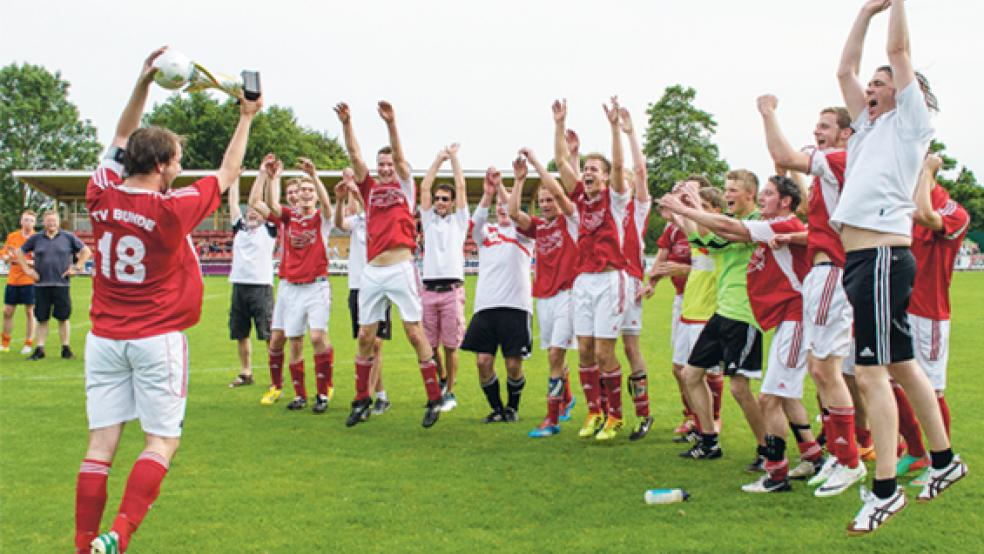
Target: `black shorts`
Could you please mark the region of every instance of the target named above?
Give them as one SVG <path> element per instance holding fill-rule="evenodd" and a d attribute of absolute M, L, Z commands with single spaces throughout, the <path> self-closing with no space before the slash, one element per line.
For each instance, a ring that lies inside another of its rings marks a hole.
<path fill-rule="evenodd" d="M 233 283 L 229 321 L 230 339 L 237 340 L 249 338 L 251 325 L 255 326 L 257 339 L 265 341 L 270 339 L 273 304 L 273 285 L 247 284 Z"/>
<path fill-rule="evenodd" d="M 725 375 L 732 376 L 738 373 L 750 378 L 761 378 L 762 364 L 762 332 L 753 325 L 714 314 L 703 328 L 691 352 L 688 362 L 690 366 L 707 369 L 723 364 Z"/>
<path fill-rule="evenodd" d="M 490 308 L 475 313 L 469 323 L 460 349 L 477 353 L 482 353 L 495 355 L 500 346 L 504 357 L 515 357 L 528 358 L 532 350 L 531 317 L 529 313 L 523 310 L 512 308 Z"/>
<path fill-rule="evenodd" d="M 35 285 L 15 285 L 7 284 L 5 289 L 4 300 L 4 305 L 33 305 L 36 303 L 35 296 Z"/>
<path fill-rule="evenodd" d="M 59 321 L 65 321 L 70 318 L 72 309 L 69 286 L 35 286 L 36 303 L 35 304 L 35 319 L 39 322 L 47 322 L 52 316 Z"/>
<path fill-rule="evenodd" d="M 913 340 L 907 316 L 907 311 L 912 291 L 916 268 L 915 259 L 907 247 L 882 247 L 855 251 L 847 253 L 843 278 L 844 290 L 854 312 L 855 356 L 856 366 L 875 366 L 908 361 L 914 358 Z"/>
<path fill-rule="evenodd" d="M 350 315 L 353 339 L 358 339 L 359 323 L 359 312 L 358 289 L 350 289 L 348 300 L 348 306 Z M 391 309 L 391 305 L 387 305 L 385 313 L 385 320 L 380 322 L 377 327 L 377 337 L 386 340 L 390 340 L 392 335 Z"/>

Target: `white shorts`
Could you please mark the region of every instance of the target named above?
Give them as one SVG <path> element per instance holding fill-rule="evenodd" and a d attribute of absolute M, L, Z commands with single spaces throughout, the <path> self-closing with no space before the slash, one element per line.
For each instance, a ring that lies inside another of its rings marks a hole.
<path fill-rule="evenodd" d="M 540 349 L 545 350 L 552 348 L 572 349 L 576 348 L 573 329 L 574 315 L 571 289 L 560 291 L 552 297 L 538 299 L 536 304 L 537 316 L 540 332 Z"/>
<path fill-rule="evenodd" d="M 387 266 L 378 266 L 368 265 L 364 267 L 359 291 L 359 325 L 369 325 L 386 320 L 386 310 L 390 302 L 396 305 L 404 322 L 422 322 L 422 305 L 420 291 L 421 286 L 416 266 L 411 259 L 396 264 Z"/>
<path fill-rule="evenodd" d="M 929 378 L 935 391 L 941 391 L 945 390 L 950 330 L 950 320 L 941 321 L 924 318 L 910 313 L 908 317 L 912 333 L 915 358 Z"/>
<path fill-rule="evenodd" d="M 642 281 L 630 276 L 626 275 L 626 307 L 621 328 L 621 335 L 641 336 L 642 326 L 643 306 L 641 297 L 637 299 L 638 293 L 642 288 Z"/>
<path fill-rule="evenodd" d="M 842 284 L 843 269 L 832 265 L 819 265 L 812 267 L 804 281 L 802 289 L 805 344 L 815 358 L 823 359 L 833 356 L 846 358 L 851 355 L 852 341 L 853 311 Z"/>
<path fill-rule="evenodd" d="M 621 331 L 627 301 L 625 275 L 621 270 L 595 273 L 582 273 L 576 277 L 573 288 L 573 295 L 575 306 L 575 317 L 574 330 L 577 337 L 590 337 L 608 339 L 617 339 Z"/>
<path fill-rule="evenodd" d="M 771 342 L 769 350 L 767 367 L 760 391 L 761 393 L 786 398 L 802 398 L 804 380 L 807 373 L 807 351 L 804 340 L 803 325 L 801 321 L 782 321 L 776 329 Z"/>
<path fill-rule="evenodd" d="M 98 337 L 89 332 L 85 347 L 85 375 L 86 407 L 89 429 L 97 429 L 139 419 L 144 432 L 163 437 L 180 437 L 186 408 L 188 380 L 188 358 L 187 339 L 182 332 L 173 332 L 141 339 L 127 340 L 114 340 Z"/>
<path fill-rule="evenodd" d="M 675 296 L 672 307 L 671 332 L 670 338 L 672 353 L 672 363 L 676 365 L 686 365 L 693 343 L 690 339 L 689 334 L 689 330 L 683 328 L 684 324 L 681 319 L 682 305 L 683 297 L 681 293 Z"/>
<path fill-rule="evenodd" d="M 327 278 L 321 278 L 311 283 L 303 284 L 296 284 L 281 280 L 274 309 L 272 329 L 283 330 L 288 338 L 302 337 L 307 329 L 327 331 L 331 309 L 331 288 Z"/>

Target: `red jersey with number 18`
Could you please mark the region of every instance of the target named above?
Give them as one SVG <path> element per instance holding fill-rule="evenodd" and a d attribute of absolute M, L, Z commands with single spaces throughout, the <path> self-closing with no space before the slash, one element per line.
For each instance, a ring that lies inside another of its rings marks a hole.
<path fill-rule="evenodd" d="M 123 166 L 111 160 L 103 160 L 88 182 L 86 201 L 95 241 L 93 295 L 90 313 L 93 335 L 114 340 L 138 339 L 186 329 L 199 321 L 202 305 L 203 283 L 199 261 L 190 236 L 191 231 L 220 205 L 220 192 L 217 180 L 213 175 L 199 180 L 189 186 L 162 194 L 122 185 Z"/>

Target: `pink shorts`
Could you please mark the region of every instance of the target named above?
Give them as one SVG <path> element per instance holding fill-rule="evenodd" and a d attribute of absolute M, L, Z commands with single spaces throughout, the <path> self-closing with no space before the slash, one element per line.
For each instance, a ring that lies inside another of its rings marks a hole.
<path fill-rule="evenodd" d="M 444 346 L 450 348 L 458 348 L 463 340 L 465 329 L 464 309 L 465 305 L 465 288 L 461 286 L 450 291 L 444 292 L 429 291 L 425 289 L 422 293 L 423 315 L 423 324 L 426 338 L 433 347 Z"/>

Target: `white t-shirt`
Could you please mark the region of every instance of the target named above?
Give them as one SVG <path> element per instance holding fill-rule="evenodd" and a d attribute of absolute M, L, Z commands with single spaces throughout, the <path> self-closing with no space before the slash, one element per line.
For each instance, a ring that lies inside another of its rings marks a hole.
<path fill-rule="evenodd" d="M 353 216 L 349 216 L 345 219 L 347 226 L 351 229 L 350 234 L 349 259 L 348 262 L 348 285 L 350 290 L 356 290 L 360 288 L 361 279 L 363 270 L 367 263 L 367 229 L 365 212 Z"/>
<path fill-rule="evenodd" d="M 464 257 L 463 248 L 469 224 L 469 215 L 467 207 L 460 209 L 444 217 L 438 216 L 432 207 L 428 210 L 421 210 L 421 221 L 424 235 L 423 280 L 436 279 L 464 279 Z"/>
<path fill-rule="evenodd" d="M 474 313 L 487 309 L 501 307 L 519 309 L 532 313 L 531 270 L 531 255 L 534 245 L 534 239 L 517 232 L 515 225 L 500 226 L 496 223 L 488 223 L 488 208 L 479 207 L 475 210 L 472 220 L 474 226 L 472 232 L 479 251 L 479 276 L 475 294 Z"/>
<path fill-rule="evenodd" d="M 839 231 L 842 224 L 880 232 L 911 236 L 912 222 L 911 216 L 914 210 L 913 195 L 928 147 L 934 132 L 925 99 L 917 80 L 896 94 L 897 108 L 882 115 L 873 122 L 869 121 L 869 112 L 867 107 L 852 124 L 855 132 L 848 142 L 845 181 L 839 202 L 830 219 L 832 226 Z"/>
<path fill-rule="evenodd" d="M 234 231 L 232 265 L 229 277 L 230 283 L 265 285 L 273 285 L 273 252 L 276 244 L 277 226 L 270 222 L 265 222 L 251 229 L 246 224 L 244 218 L 240 217 L 233 224 Z"/>

